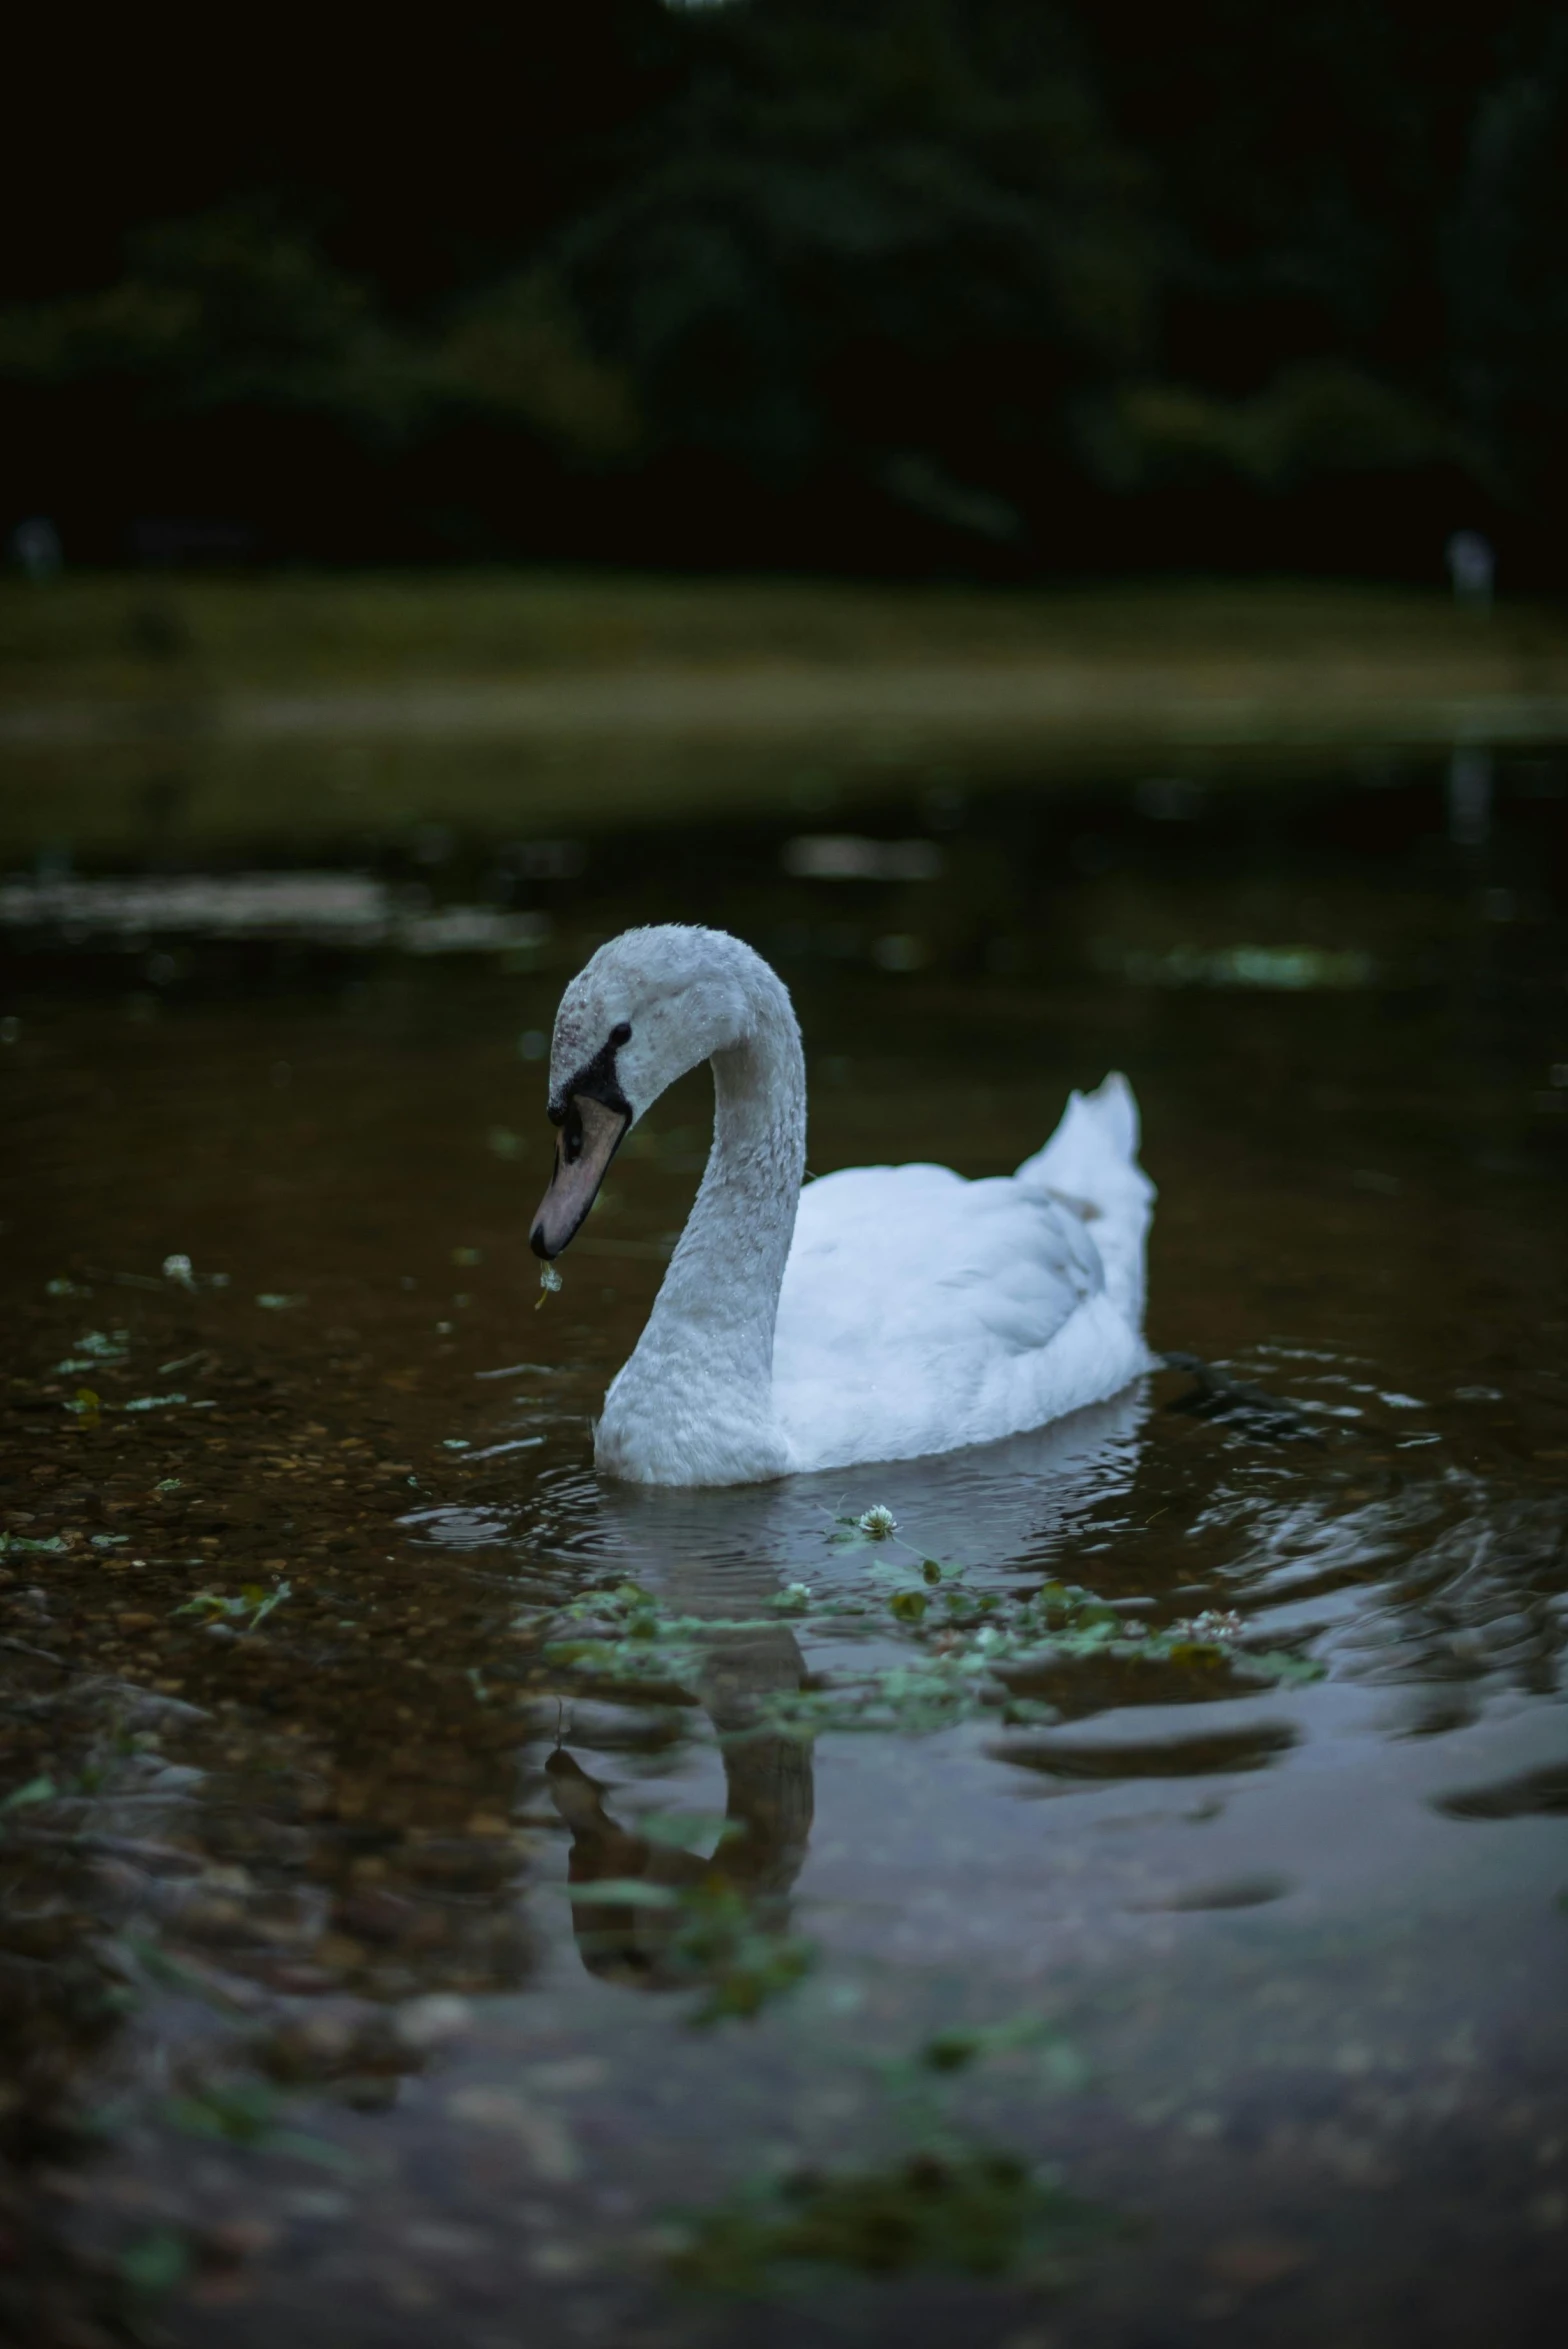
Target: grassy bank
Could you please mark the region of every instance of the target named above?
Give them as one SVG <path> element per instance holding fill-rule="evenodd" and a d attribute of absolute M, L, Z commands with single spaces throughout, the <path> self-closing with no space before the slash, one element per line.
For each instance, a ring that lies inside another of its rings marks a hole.
<path fill-rule="evenodd" d="M 0 587 L 0 853 L 11 859 L 51 843 L 121 855 L 159 833 L 164 848 L 234 852 L 282 841 L 308 848 L 422 821 L 522 834 L 609 820 L 719 810 L 818 812 L 885 782 L 1013 775 L 1041 782 L 1129 762 L 1290 761 L 1358 748 L 1441 750 L 1454 741 L 1568 741 L 1568 616 L 1543 605 L 1464 614 L 1438 595 L 1293 583 L 1132 585 L 1072 592 L 511 574 L 226 579 L 96 576 Z"/>
<path fill-rule="evenodd" d="M 1561 690 L 1568 681 L 1568 614 L 1544 606 L 1503 606 L 1487 620 L 1458 610 L 1441 594 L 1283 582 L 1134 584 L 1069 591 L 509 572 L 237 578 L 86 574 L 35 587 L 15 580 L 0 585 L 0 707 L 83 699 L 145 699 L 436 682 L 491 683 L 595 672 L 957 663 L 1064 664 L 1105 674 L 1155 663 L 1363 668 L 1380 663 L 1402 678 L 1426 671 L 1434 688 L 1489 692 Z"/>

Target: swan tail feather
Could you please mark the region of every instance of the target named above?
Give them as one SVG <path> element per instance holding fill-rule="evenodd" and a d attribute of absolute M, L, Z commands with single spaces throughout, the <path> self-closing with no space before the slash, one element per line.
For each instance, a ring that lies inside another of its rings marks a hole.
<path fill-rule="evenodd" d="M 1108 1141 L 1127 1162 L 1136 1162 L 1141 1136 L 1141 1122 L 1137 1099 L 1125 1074 L 1112 1070 L 1094 1091 L 1081 1097 L 1086 1108 L 1094 1111 Z"/>
<path fill-rule="evenodd" d="M 1125 1076 L 1113 1070 L 1092 1093 L 1073 1091 L 1057 1128 L 1041 1149 L 1016 1168 L 1016 1179 L 1028 1187 L 1054 1190 L 1076 1195 L 1105 1211 L 1111 1201 L 1101 1196 L 1102 1190 L 1123 1191 L 1131 1180 L 1141 1194 L 1152 1197 L 1153 1190 L 1137 1161 L 1141 1123 L 1136 1098 Z"/>
<path fill-rule="evenodd" d="M 1114 1070 L 1090 1093 L 1073 1090 L 1059 1125 L 1043 1147 L 1016 1169 L 1016 1178 L 1025 1188 L 1052 1195 L 1083 1214 L 1104 1266 L 1108 1294 L 1135 1329 L 1141 1326 L 1144 1290 L 1144 1251 L 1156 1188 L 1139 1165 L 1140 1119 L 1137 1100 L 1126 1077 Z"/>

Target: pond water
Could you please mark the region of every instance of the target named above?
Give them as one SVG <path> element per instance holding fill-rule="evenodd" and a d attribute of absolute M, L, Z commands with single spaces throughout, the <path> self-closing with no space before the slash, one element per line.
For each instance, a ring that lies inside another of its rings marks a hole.
<path fill-rule="evenodd" d="M 418 816 L 302 867 L 259 819 L 248 863 L 210 870 L 161 833 L 112 872 L 71 873 L 55 851 L 0 890 L 3 1281 L 9 1364 L 0 1609 L 5 2123 L 15 2142 L 5 2308 L 28 2339 L 321 2344 L 969 2342 L 1019 2348 L 1545 2340 L 1568 2282 L 1568 1757 L 1561 1655 L 1568 1624 L 1566 765 L 1473 752 L 1270 774 L 1246 762 L 1037 784 L 908 766 L 864 798 L 809 769 L 788 812 L 506 841 L 444 829 L 435 763 Z M 1152 1341 L 1192 1359 L 1092 1414 L 1005 1446 L 731 1493 L 644 1493 L 595 1481 L 589 1423 L 648 1308 L 705 1152 L 706 1077 L 687 1079 L 633 1138 L 543 1309 L 525 1232 L 550 1162 L 542 1057 L 560 987 L 597 940 L 635 920 L 681 917 L 733 926 L 778 963 L 808 1042 L 811 1169 L 914 1156 L 1001 1172 L 1039 1145 L 1072 1085 L 1129 1072 L 1159 1190 L 1150 1273 Z"/>

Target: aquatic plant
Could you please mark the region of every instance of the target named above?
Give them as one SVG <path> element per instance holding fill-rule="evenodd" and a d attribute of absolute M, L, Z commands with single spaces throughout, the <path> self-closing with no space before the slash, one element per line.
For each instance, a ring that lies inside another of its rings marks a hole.
<path fill-rule="evenodd" d="M 1240 1637 L 1244 1628 L 1242 1618 L 1235 1610 L 1204 1610 L 1195 1617 L 1178 1621 L 1170 1627 L 1170 1637 L 1197 1646 L 1221 1646 Z"/>
<path fill-rule="evenodd" d="M 162 2120 L 181 2132 L 232 2147 L 283 2154 L 339 2173 L 356 2174 L 361 2166 L 355 2156 L 333 2142 L 287 2125 L 292 2100 L 272 2085 L 252 2077 L 224 2077 L 198 2081 L 179 2094 L 164 2099 L 159 2109 Z"/>
<path fill-rule="evenodd" d="M 124 1329 L 107 1332 L 89 1330 L 78 1339 L 73 1352 L 55 1365 L 55 1375 L 60 1376 L 87 1373 L 123 1363 L 129 1356 L 129 1335 Z"/>
<path fill-rule="evenodd" d="M 762 1631 L 783 1615 L 869 1633 L 892 1633 L 914 1650 L 907 1660 L 837 1671 L 832 1679 L 758 1695 L 748 1725 L 728 1733 L 732 1738 L 767 1733 L 813 1736 L 827 1730 L 895 1730 L 921 1735 L 990 1713 L 1010 1726 L 1036 1726 L 1056 1719 L 1055 1708 L 1011 1685 L 1055 1668 L 1108 1659 L 1140 1669 L 1193 1664 L 1256 1683 L 1292 1684 L 1320 1677 L 1320 1665 L 1286 1650 L 1250 1648 L 1240 1615 L 1214 1610 L 1155 1629 L 1131 1618 L 1083 1586 L 1047 1581 L 1028 1596 L 971 1588 L 964 1568 L 911 1554 L 913 1563 L 880 1560 L 867 1566 L 861 1589 L 818 1598 L 799 1583 L 776 1595 L 767 1615 L 727 1618 L 676 1615 L 636 1583 L 586 1594 L 555 1620 L 583 1626 L 573 1637 L 545 1639 L 544 1658 L 586 1680 L 626 1687 L 691 1683 L 702 1670 L 704 1646 L 720 1635 Z"/>
<path fill-rule="evenodd" d="M 768 1925 L 755 1900 L 740 1889 L 717 1878 L 686 1890 L 679 1899 L 683 1918 L 667 1952 L 671 1963 L 703 1985 L 703 1993 L 687 2019 L 699 2028 L 726 2020 L 753 2019 L 778 1999 L 797 1988 L 818 1961 L 814 1942 Z"/>
<path fill-rule="evenodd" d="M 923 2270 L 1018 2278 L 1038 2286 L 1066 2282 L 1075 2256 L 1123 2225 L 1113 2214 L 1087 2203 L 1011 2149 L 968 2140 L 955 2124 L 949 2106 L 957 2078 L 986 2059 L 1031 2053 L 1042 2085 L 1059 2090 L 1082 2087 L 1087 2067 L 1055 2024 L 1026 2014 L 994 2024 L 944 2029 L 901 2058 L 876 2063 L 889 2123 L 905 2140 L 906 2150 L 879 2166 L 825 2170 L 804 2166 L 750 2182 L 705 2211 L 683 2214 L 680 2239 L 667 2264 L 673 2277 L 700 2290 L 747 2295 L 836 2268 L 883 2275 Z"/>
<path fill-rule="evenodd" d="M 729 2295 L 754 2295 L 779 2282 L 808 2280 L 813 2270 L 849 2269 L 882 2276 L 924 2269 L 980 2276 L 1026 2275 L 1035 2284 L 1066 2280 L 1071 2255 L 1110 2230 L 1107 2218 L 1009 2151 L 977 2150 L 949 2155 L 918 2151 L 881 2168 L 820 2173 L 809 2169 L 749 2188 L 686 2222 L 683 2238 L 666 2263 L 673 2279 L 698 2289 Z"/>
<path fill-rule="evenodd" d="M 58 1791 L 53 1779 L 49 1775 L 39 1774 L 16 1788 L 0 1800 L 0 1814 L 11 1813 L 32 1805 L 51 1801 Z"/>
<path fill-rule="evenodd" d="M 138 2236 L 120 2255 L 117 2272 L 128 2297 L 132 2319 L 145 2312 L 146 2303 L 163 2299 L 183 2282 L 194 2264 L 194 2252 L 188 2236 L 179 2229 L 163 2225 Z"/>
<path fill-rule="evenodd" d="M 206 1589 L 199 1591 L 172 1612 L 176 1617 L 195 1616 L 205 1622 L 236 1621 L 252 1632 L 280 1605 L 292 1595 L 291 1583 L 283 1581 L 270 1588 L 260 1585 L 245 1585 L 238 1594 L 226 1594 Z"/>

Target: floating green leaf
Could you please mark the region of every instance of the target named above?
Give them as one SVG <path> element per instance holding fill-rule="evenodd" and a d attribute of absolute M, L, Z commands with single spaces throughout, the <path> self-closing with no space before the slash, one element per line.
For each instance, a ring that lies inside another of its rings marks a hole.
<path fill-rule="evenodd" d="M 119 2256 L 119 2274 L 124 2284 L 139 2297 L 160 2298 L 177 2287 L 192 2266 L 192 2253 L 186 2238 L 176 2229 L 161 2226 L 140 2237 Z"/>
<path fill-rule="evenodd" d="M 290 1582 L 284 1581 L 272 1587 L 247 1584 L 238 1594 L 226 1594 L 206 1589 L 197 1592 L 171 1612 L 176 1616 L 197 1616 L 209 1621 L 224 1619 L 246 1621 L 248 1630 L 254 1631 L 272 1612 L 292 1595 Z"/>
<path fill-rule="evenodd" d="M 608 1905 L 666 1909 L 676 1909 L 681 1901 L 677 1889 L 635 1878 L 605 1878 L 573 1882 L 563 1887 L 574 1902 L 590 1902 Z"/>
<path fill-rule="evenodd" d="M 53 1778 L 41 1774 L 24 1783 L 0 1801 L 0 1812 L 6 1813 L 53 1799 L 57 1790 Z"/>
<path fill-rule="evenodd" d="M 718 1812 L 686 1811 L 638 1812 L 634 1829 L 645 1841 L 663 1848 L 689 1850 L 692 1844 L 715 1838 L 721 1843 L 735 1840 L 745 1832 L 740 1825 Z"/>
<path fill-rule="evenodd" d="M 255 2145 L 266 2141 L 273 2129 L 280 2101 L 275 2091 L 258 2081 L 242 2080 L 210 2084 L 164 2102 L 163 2118 L 183 2132 L 241 2145 Z"/>

